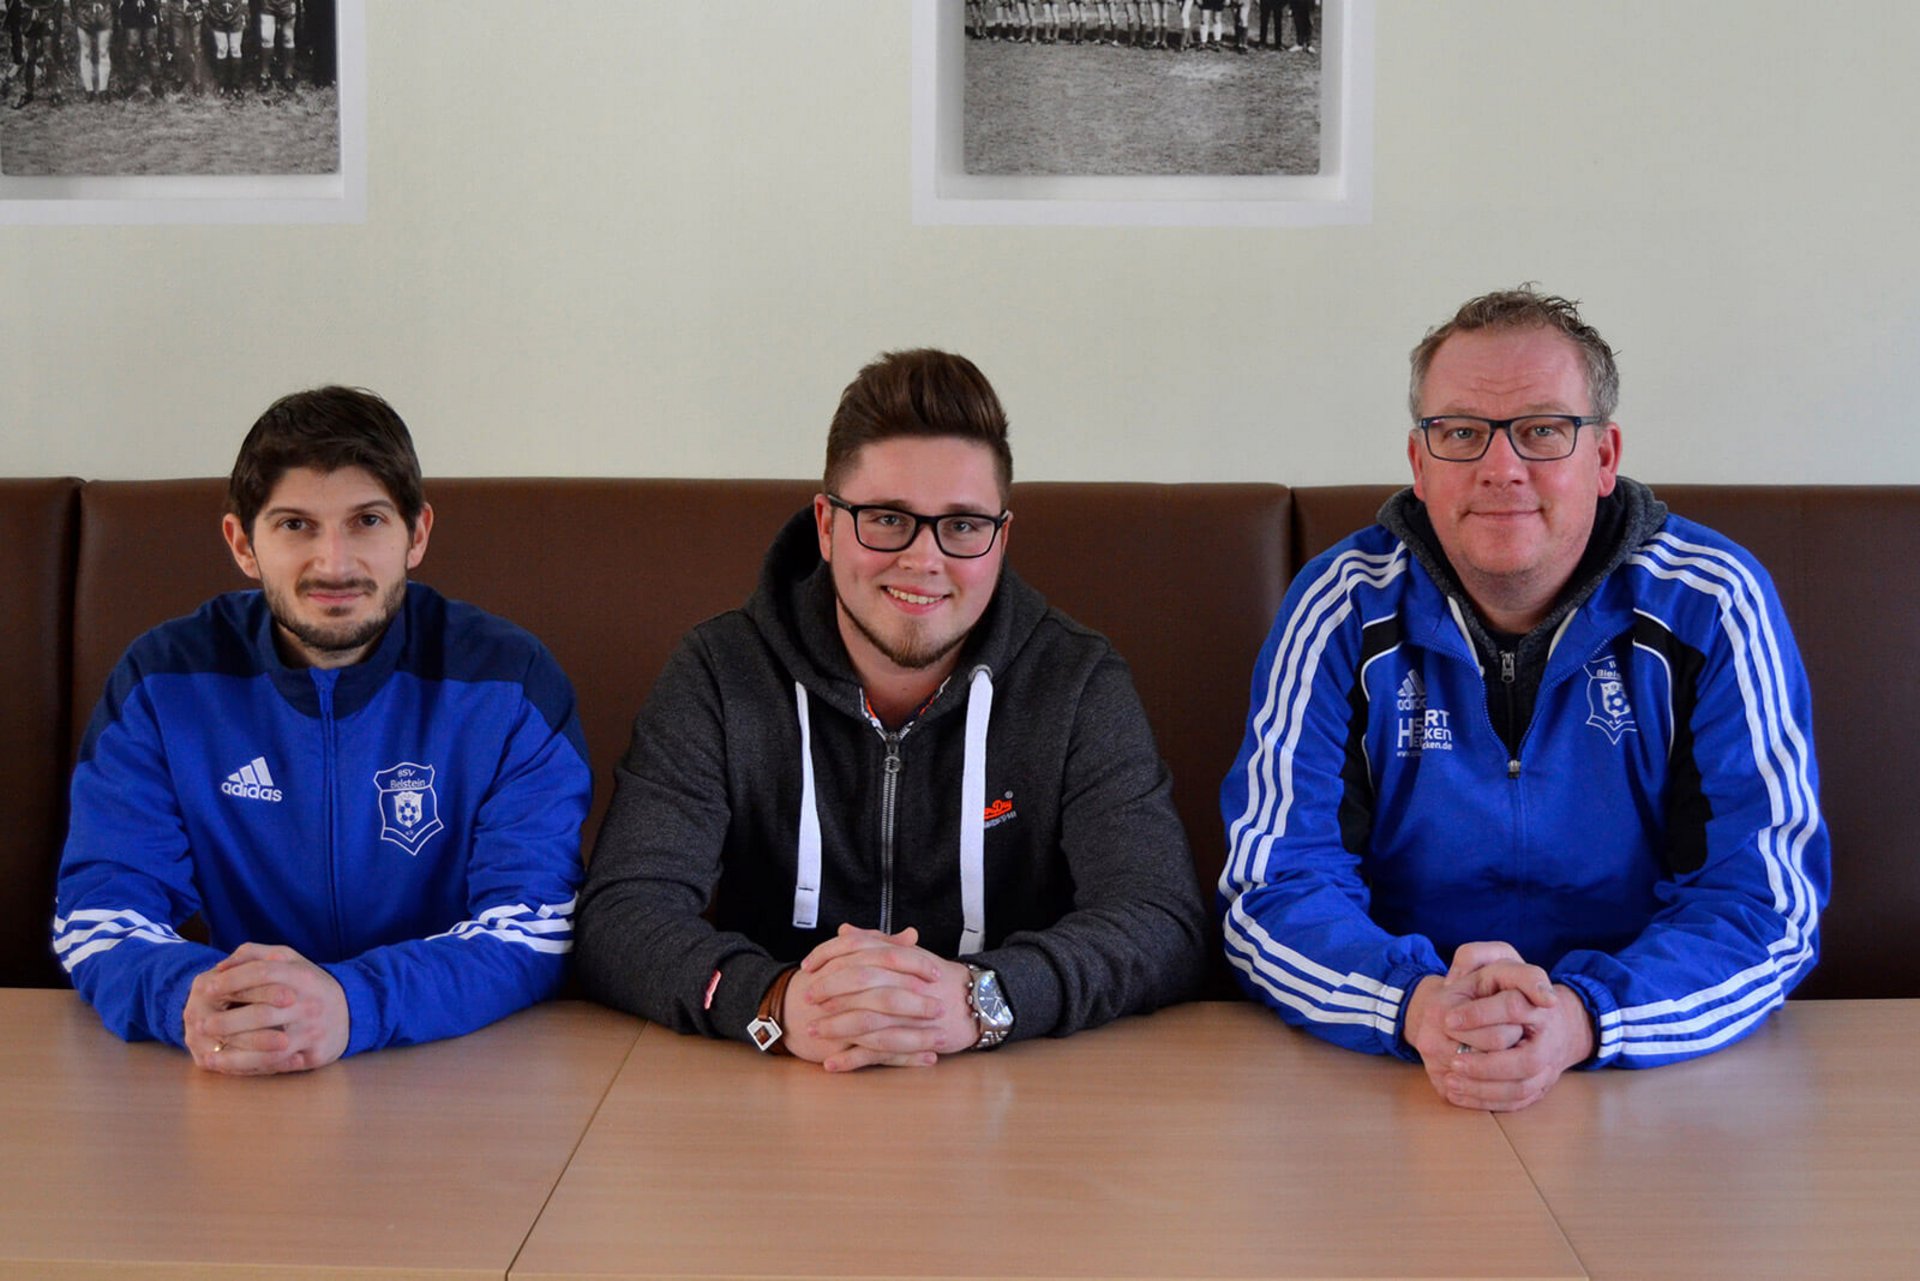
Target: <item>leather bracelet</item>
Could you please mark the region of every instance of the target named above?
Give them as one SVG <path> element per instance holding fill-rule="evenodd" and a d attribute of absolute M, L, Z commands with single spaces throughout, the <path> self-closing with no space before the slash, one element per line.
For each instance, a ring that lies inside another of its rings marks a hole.
<path fill-rule="evenodd" d="M 777 1055 L 791 1056 L 780 1020 L 783 1010 L 784 996 L 799 966 L 795 965 L 786 968 L 778 974 L 761 998 L 755 1018 L 747 1027 L 749 1037 L 760 1051 Z"/>

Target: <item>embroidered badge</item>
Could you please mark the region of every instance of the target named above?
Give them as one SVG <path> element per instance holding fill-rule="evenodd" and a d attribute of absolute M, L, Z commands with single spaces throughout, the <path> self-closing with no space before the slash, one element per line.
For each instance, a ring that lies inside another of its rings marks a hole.
<path fill-rule="evenodd" d="M 382 823 L 381 838 L 400 846 L 414 857 L 429 838 L 444 829 L 437 812 L 437 798 L 434 789 L 435 767 L 403 762 L 375 773 L 373 781 L 378 792 Z"/>
<path fill-rule="evenodd" d="M 1018 817 L 1013 802 L 1013 792 L 1007 791 L 1001 798 L 991 802 L 985 806 L 983 814 L 983 830 L 994 827 Z"/>
<path fill-rule="evenodd" d="M 1589 677 L 1587 693 L 1590 712 L 1587 723 L 1603 731 L 1612 743 L 1617 745 L 1625 733 L 1637 731 L 1624 683 L 1614 658 L 1608 655 L 1585 664 L 1585 669 Z"/>
<path fill-rule="evenodd" d="M 1409 670 L 1396 690 L 1396 708 L 1401 714 L 1397 727 L 1396 756 L 1400 758 L 1415 757 L 1426 751 L 1452 751 L 1453 737 L 1450 725 L 1450 713 L 1444 710 L 1428 708 L 1424 681 L 1417 671 Z"/>

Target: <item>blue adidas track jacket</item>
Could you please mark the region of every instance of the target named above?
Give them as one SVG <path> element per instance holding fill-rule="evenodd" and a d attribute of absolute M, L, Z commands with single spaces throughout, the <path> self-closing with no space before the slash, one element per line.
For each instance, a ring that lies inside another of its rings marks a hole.
<path fill-rule="evenodd" d="M 333 671 L 287 668 L 274 651 L 271 616 L 259 591 L 228 594 L 137 639 L 117 666 L 87 732 L 73 779 L 70 830 L 59 873 L 53 947 L 77 988 L 119 1036 L 182 1044 L 182 1014 L 191 980 L 244 941 L 287 945 L 326 968 L 343 986 L 351 1018 L 348 1053 L 463 1034 L 553 993 L 561 979 L 580 875 L 579 830 L 589 805 L 590 773 L 570 685 L 544 646 L 520 628 L 415 583 L 375 651 L 362 663 Z M 213 946 L 183 941 L 175 927 L 201 912 Z"/>
<path fill-rule="evenodd" d="M 1221 793 L 1230 851 L 1220 884 L 1226 952 L 1240 983 L 1289 1022 L 1348 1048 L 1418 1058 L 1401 1037 L 1407 995 L 1464 941 L 1503 940 L 1582 996 L 1599 1033 L 1592 1065 L 1651 1066 L 1706 1053 L 1745 1036 L 1813 966 L 1830 873 L 1827 833 L 1819 809 L 1806 676 L 1770 579 L 1746 551 L 1707 528 L 1671 515 L 1564 623 L 1547 664 L 1533 717 L 1515 758 L 1494 731 L 1476 653 L 1446 596 L 1398 538 L 1376 525 L 1314 559 L 1294 581 L 1258 660 L 1244 745 Z"/>

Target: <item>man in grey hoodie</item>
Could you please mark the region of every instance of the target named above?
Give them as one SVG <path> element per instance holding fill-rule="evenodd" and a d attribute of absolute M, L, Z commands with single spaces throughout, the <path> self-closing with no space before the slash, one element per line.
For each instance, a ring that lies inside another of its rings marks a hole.
<path fill-rule="evenodd" d="M 598 999 L 683 1031 L 740 1039 L 844 1071 L 873 1064 L 930 1065 L 944 1055 L 1036 1035 L 1061 1035 L 1192 995 L 1204 968 L 1204 912 L 1168 779 L 1125 665 L 1105 639 L 1053 609 L 1004 565 L 1012 525 L 1006 416 L 985 377 L 964 357 L 923 350 L 888 354 L 868 365 L 844 392 L 830 430 L 823 491 L 778 534 L 748 604 L 700 625 L 682 641 L 637 719 L 579 909 L 576 963 Z"/>

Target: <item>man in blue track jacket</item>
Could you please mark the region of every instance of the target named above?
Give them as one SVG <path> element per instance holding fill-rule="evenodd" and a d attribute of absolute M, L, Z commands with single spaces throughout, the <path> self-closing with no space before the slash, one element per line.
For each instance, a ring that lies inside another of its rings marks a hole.
<path fill-rule="evenodd" d="M 406 425 L 380 398 L 333 386 L 282 398 L 253 425 L 231 474 L 223 533 L 236 563 L 261 589 L 223 596 L 136 639 L 114 671 L 84 739 L 72 785 L 72 819 L 58 879 L 54 948 L 76 987 L 119 1036 L 180 1044 L 206 1069 L 249 1075 L 311 1069 L 363 1050 L 461 1035 L 554 993 L 568 951 L 590 777 L 570 684 L 545 648 L 524 630 L 406 580 L 424 556 L 433 520 Z M 212 946 L 184 940 L 176 929 L 199 913 Z"/>
<path fill-rule="evenodd" d="M 1507 1111 L 1536 1102 L 1570 1066 L 1653 1066 L 1709 1052 L 1746 1035 L 1812 968 L 1830 874 L 1804 670 L 1770 579 L 1748 553 L 1717 533 L 1669 513 L 1647 488 L 1619 475 L 1618 376 L 1610 348 L 1566 300 L 1522 288 L 1473 299 L 1413 351 L 1409 453 L 1415 484 L 1387 501 L 1378 521 L 1314 559 L 1295 580 L 1257 662 L 1246 739 L 1221 794 L 1230 847 L 1220 886 L 1227 954 L 1242 985 L 1292 1023 L 1349 1048 L 1421 1061 L 1441 1096 L 1459 1105 Z"/>

